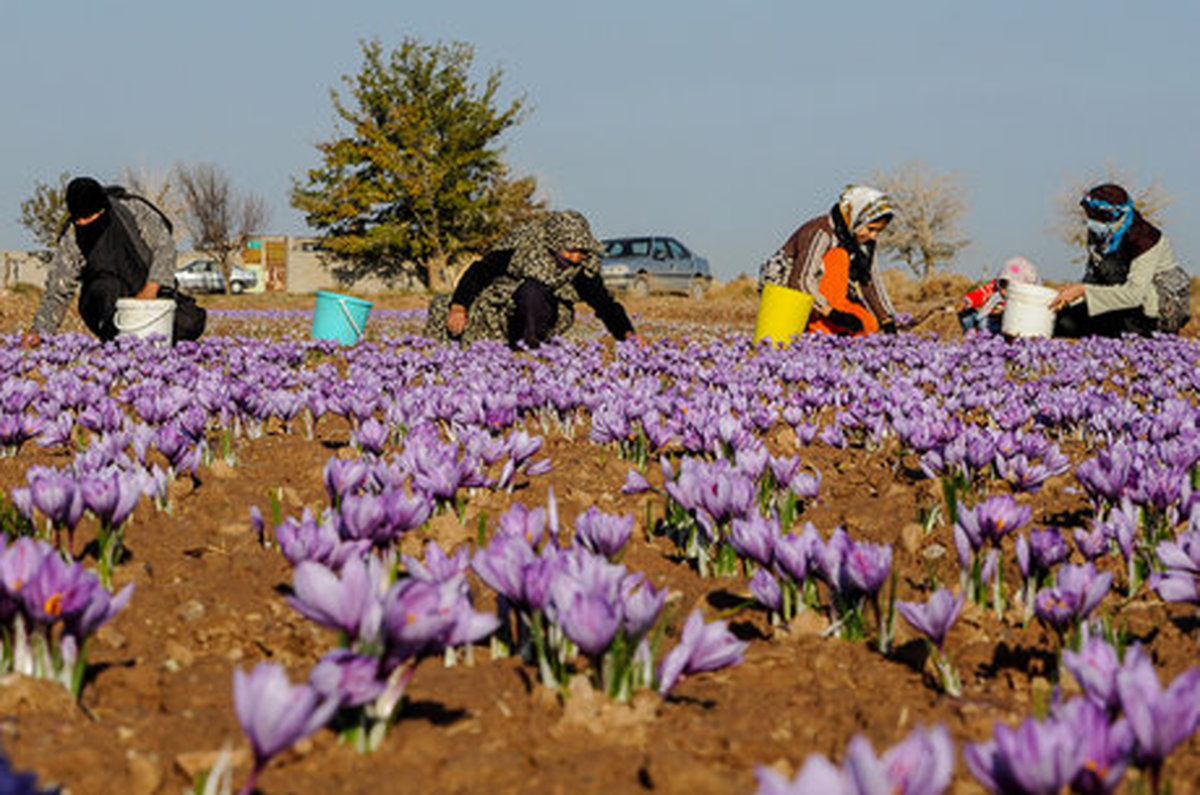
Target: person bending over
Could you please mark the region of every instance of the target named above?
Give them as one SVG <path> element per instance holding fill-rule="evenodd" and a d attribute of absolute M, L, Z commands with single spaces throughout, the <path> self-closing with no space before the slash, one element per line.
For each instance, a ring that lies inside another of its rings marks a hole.
<path fill-rule="evenodd" d="M 1141 216 L 1124 187 L 1110 183 L 1091 188 L 1080 201 L 1086 218 L 1088 259 L 1083 282 L 1063 285 L 1050 305 L 1057 313 L 1054 331 L 1055 337 L 1114 336 L 1130 333 L 1146 336 L 1154 332 L 1176 333 L 1187 323 L 1190 316 L 1190 278 L 1177 260 L 1165 235 Z"/>
<path fill-rule="evenodd" d="M 848 186 L 828 213 L 809 220 L 797 229 L 762 267 L 762 280 L 771 281 L 774 273 L 788 287 L 813 295 L 814 305 L 807 325 L 808 330 L 841 335 L 865 335 L 880 331 L 896 333 L 896 313 L 875 268 L 875 247 L 877 238 L 894 216 L 895 211 L 888 197 L 879 190 L 864 186 Z"/>
<path fill-rule="evenodd" d="M 37 345 L 42 335 L 57 332 L 74 293 L 79 290 L 79 312 L 87 328 L 104 342 L 113 339 L 119 333 L 115 324 L 116 304 L 119 298 L 151 299 L 174 294 L 175 247 L 170 221 L 147 200 L 128 193 L 118 186 L 103 187 L 91 177 L 78 177 L 67 183 L 66 200 L 69 220 L 58 241 L 49 266 L 45 289 L 33 321 L 28 341 Z M 191 303 L 188 312 L 176 312 L 173 339 L 196 339 L 204 330 L 205 312 Z"/>
<path fill-rule="evenodd" d="M 572 210 L 550 212 L 518 227 L 497 246 L 465 271 L 453 293 L 436 297 L 430 305 L 425 335 L 443 341 L 453 340 L 468 343 L 485 339 L 504 341 L 514 348 L 520 345 L 533 348 L 573 327 L 575 301 L 582 300 L 590 306 L 616 340 L 639 339 L 623 307 L 616 301 L 602 281 L 599 267 L 601 247 L 582 213 Z"/>

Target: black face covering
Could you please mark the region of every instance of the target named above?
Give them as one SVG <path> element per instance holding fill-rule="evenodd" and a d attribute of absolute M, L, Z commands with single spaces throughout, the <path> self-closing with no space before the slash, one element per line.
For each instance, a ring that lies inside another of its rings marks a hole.
<path fill-rule="evenodd" d="M 101 240 L 112 225 L 112 212 L 106 208 L 103 214 L 85 226 L 75 225 L 75 232 L 76 240 L 81 252 L 85 257 L 89 259 L 97 244 Z"/>
<path fill-rule="evenodd" d="M 111 205 L 97 218 L 85 226 L 75 226 L 76 241 L 86 261 L 81 277 L 86 281 L 104 276 L 117 278 L 121 281 L 127 295 L 133 295 L 144 286 L 148 272 L 148 264 L 142 261 L 126 227 L 117 216 Z"/>

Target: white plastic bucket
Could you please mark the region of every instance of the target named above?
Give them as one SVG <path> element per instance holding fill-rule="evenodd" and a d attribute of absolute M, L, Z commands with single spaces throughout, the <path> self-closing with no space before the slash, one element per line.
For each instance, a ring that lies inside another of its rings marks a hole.
<path fill-rule="evenodd" d="M 143 338 L 160 335 L 170 339 L 174 323 L 175 301 L 166 299 L 150 299 L 118 298 L 116 304 L 116 310 L 114 321 L 119 336 L 133 336 Z"/>
<path fill-rule="evenodd" d="M 1016 337 L 1051 337 L 1054 329 L 1055 313 L 1050 308 L 1050 304 L 1057 294 L 1056 290 L 1042 286 L 1011 282 L 1007 286 L 1005 307 L 1001 328 L 1003 334 Z"/>

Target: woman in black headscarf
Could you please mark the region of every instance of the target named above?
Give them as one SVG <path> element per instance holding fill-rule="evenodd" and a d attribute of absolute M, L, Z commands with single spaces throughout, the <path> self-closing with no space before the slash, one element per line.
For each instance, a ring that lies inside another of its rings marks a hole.
<path fill-rule="evenodd" d="M 1139 213 L 1126 190 L 1116 184 L 1104 184 L 1088 190 L 1081 201 L 1087 225 L 1088 262 L 1083 282 L 1063 285 L 1050 306 L 1058 312 L 1053 335 L 1062 337 L 1117 336 L 1126 333 L 1145 335 L 1155 332 L 1177 333 L 1190 318 L 1190 278 L 1177 261 L 1166 237 Z"/>
<path fill-rule="evenodd" d="M 116 301 L 120 298 L 159 298 L 161 287 L 174 288 L 175 249 L 170 223 L 160 211 L 147 201 L 115 186 L 105 187 L 91 177 L 78 177 L 67 183 L 66 198 L 69 222 L 59 240 L 50 264 L 45 290 L 32 326 L 30 342 L 36 343 L 41 335 L 56 332 L 73 296 L 78 289 L 80 316 L 89 329 L 102 340 L 110 340 L 118 334 L 115 324 Z M 173 338 L 193 340 L 203 332 L 203 314 L 192 324 L 184 324 L 185 315 L 177 311 Z"/>

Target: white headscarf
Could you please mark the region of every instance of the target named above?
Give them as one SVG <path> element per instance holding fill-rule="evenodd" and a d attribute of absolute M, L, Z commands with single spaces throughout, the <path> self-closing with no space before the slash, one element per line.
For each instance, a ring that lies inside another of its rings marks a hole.
<path fill-rule="evenodd" d="M 845 188 L 838 199 L 838 206 L 850 232 L 854 233 L 867 224 L 885 217 L 889 218 L 895 215 L 895 210 L 888 196 L 876 188 L 858 185 L 850 185 Z"/>

